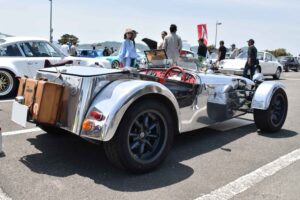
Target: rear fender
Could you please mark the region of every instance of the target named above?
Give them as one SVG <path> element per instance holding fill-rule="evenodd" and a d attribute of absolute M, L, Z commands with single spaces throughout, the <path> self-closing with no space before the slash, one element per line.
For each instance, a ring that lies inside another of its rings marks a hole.
<path fill-rule="evenodd" d="M 130 106 L 140 98 L 145 96 L 151 94 L 161 95 L 169 100 L 170 106 L 172 106 L 176 111 L 178 118 L 178 127 L 180 130 L 179 115 L 179 107 L 178 103 L 176 99 L 169 89 L 163 85 L 159 83 L 150 81 L 134 80 L 119 80 L 113 82 L 101 91 L 94 100 L 89 109 L 85 118 L 89 118 L 91 111 L 100 111 L 103 115 L 105 119 L 97 124 L 98 126 L 97 130 L 93 133 L 88 133 L 82 130 L 81 131 L 81 136 L 84 137 L 104 141 L 109 141 L 114 135 L 125 113 Z"/>
<path fill-rule="evenodd" d="M 254 96 L 252 100 L 251 108 L 253 109 L 266 110 L 268 109 L 273 95 L 276 91 L 276 90 L 280 88 L 285 89 L 285 87 L 282 83 L 274 81 L 267 81 L 269 82 L 265 82 L 261 83 L 255 92 Z"/>

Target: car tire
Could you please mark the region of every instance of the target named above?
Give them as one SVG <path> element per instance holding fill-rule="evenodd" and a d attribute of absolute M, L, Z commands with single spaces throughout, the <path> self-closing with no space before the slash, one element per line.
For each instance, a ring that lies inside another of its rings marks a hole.
<path fill-rule="evenodd" d="M 117 69 L 121 66 L 120 65 L 119 61 L 115 61 L 117 60 L 113 61 L 111 65 L 112 69 Z"/>
<path fill-rule="evenodd" d="M 150 100 L 140 101 L 129 108 L 125 114 L 113 138 L 109 141 L 103 144 L 107 158 L 116 166 L 122 169 L 125 169 L 135 174 L 145 173 L 154 170 L 165 158 L 168 154 L 172 146 L 175 128 L 174 121 L 170 112 L 165 105 L 153 99 Z"/>
<path fill-rule="evenodd" d="M 69 132 L 63 129 L 56 127 L 52 125 L 40 124 L 38 124 L 39 128 L 40 128 L 44 131 L 49 134 L 58 135 L 64 134 L 68 134 Z"/>
<path fill-rule="evenodd" d="M 7 70 L 1 69 L 0 70 L 0 98 L 4 98 L 11 97 L 15 95 L 16 95 L 17 90 L 19 81 L 15 78 L 15 75 L 11 72 Z"/>
<path fill-rule="evenodd" d="M 289 72 L 289 67 L 287 66 L 284 67 L 285 72 Z"/>
<path fill-rule="evenodd" d="M 266 110 L 262 110 L 254 109 L 254 120 L 256 125 L 259 130 L 266 132 L 274 132 L 279 131 L 282 127 L 285 121 L 287 115 L 288 107 L 288 103 L 286 94 L 284 90 L 280 88 L 276 90 L 271 99 L 271 101 L 268 109 Z"/>
<path fill-rule="evenodd" d="M 300 66 L 297 66 L 295 70 L 295 72 L 299 72 L 300 68 Z"/>
<path fill-rule="evenodd" d="M 278 67 L 275 73 L 275 75 L 273 75 L 273 79 L 277 80 L 280 79 L 281 73 L 282 71 L 280 67 Z"/>

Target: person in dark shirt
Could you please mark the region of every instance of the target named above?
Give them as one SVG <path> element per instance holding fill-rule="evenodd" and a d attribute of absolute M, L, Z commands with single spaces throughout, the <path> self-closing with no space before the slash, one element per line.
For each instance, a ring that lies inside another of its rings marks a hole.
<path fill-rule="evenodd" d="M 204 45 L 204 41 L 203 38 L 200 38 L 198 42 L 199 42 L 198 50 L 197 54 L 200 61 L 201 62 L 206 58 L 207 52 L 207 48 L 205 44 Z"/>
<path fill-rule="evenodd" d="M 225 59 L 227 49 L 224 45 L 224 41 L 220 41 L 220 46 L 218 50 L 218 60 L 216 61 L 220 61 Z"/>
<path fill-rule="evenodd" d="M 257 50 L 253 43 L 255 43 L 253 39 L 249 39 L 251 40 L 248 40 L 248 55 L 246 64 L 244 69 L 243 74 L 244 77 L 252 79 L 253 76 L 255 72 L 255 67 L 257 63 Z M 250 77 L 248 76 L 248 72 L 250 69 Z"/>

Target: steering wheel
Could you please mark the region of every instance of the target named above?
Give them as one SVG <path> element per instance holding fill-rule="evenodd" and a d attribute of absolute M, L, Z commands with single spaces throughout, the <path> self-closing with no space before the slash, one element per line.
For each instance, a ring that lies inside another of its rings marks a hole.
<path fill-rule="evenodd" d="M 164 75 L 164 79 L 166 79 L 168 77 L 170 73 L 176 70 L 180 72 L 181 74 L 181 80 L 184 81 L 185 81 L 186 74 L 183 68 L 176 66 L 172 66 L 174 67 L 170 67 L 166 72 Z"/>

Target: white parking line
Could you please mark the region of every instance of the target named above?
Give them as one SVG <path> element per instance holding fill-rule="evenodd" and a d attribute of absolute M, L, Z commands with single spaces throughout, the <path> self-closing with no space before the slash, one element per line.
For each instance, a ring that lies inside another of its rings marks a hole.
<path fill-rule="evenodd" d="M 13 102 L 15 100 L 0 100 L 0 103 L 4 103 Z"/>
<path fill-rule="evenodd" d="M 8 195 L 4 193 L 2 189 L 0 187 L 0 200 L 11 200 L 10 196 L 9 198 Z"/>
<path fill-rule="evenodd" d="M 300 79 L 290 78 L 286 78 L 288 79 L 283 79 L 285 80 L 298 81 L 300 81 Z"/>
<path fill-rule="evenodd" d="M 298 149 L 286 155 L 285 155 L 274 161 L 246 175 L 241 177 L 230 183 L 220 188 L 213 191 L 209 194 L 200 197 L 195 200 L 228 200 L 252 187 L 266 178 L 273 175 L 279 171 L 287 167 L 297 161 L 300 160 L 300 149 Z"/>
<path fill-rule="evenodd" d="M 39 128 L 33 128 L 31 129 L 27 129 L 15 131 L 7 132 L 3 132 L 2 134 L 3 136 L 7 136 L 21 134 L 35 132 L 41 131 L 41 129 Z"/>

